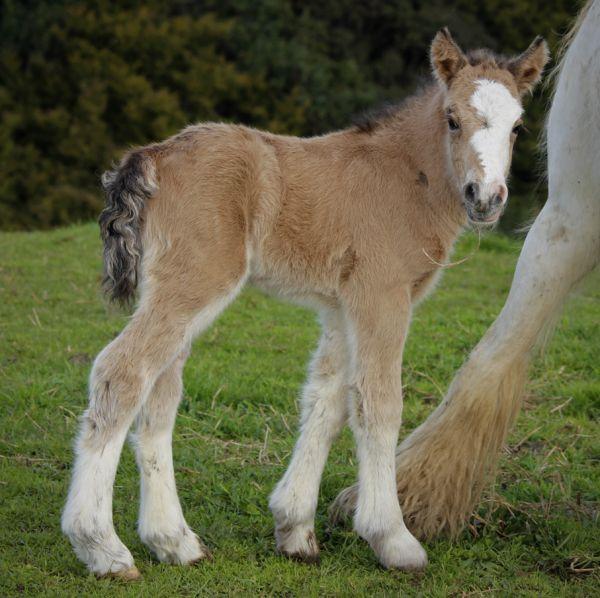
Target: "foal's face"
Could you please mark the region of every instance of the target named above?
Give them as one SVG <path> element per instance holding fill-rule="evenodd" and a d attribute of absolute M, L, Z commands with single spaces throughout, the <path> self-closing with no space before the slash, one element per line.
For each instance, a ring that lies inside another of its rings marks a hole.
<path fill-rule="evenodd" d="M 505 85 L 496 80 L 485 78 L 474 78 L 466 81 L 457 81 L 448 92 L 445 105 L 445 114 L 448 132 L 448 154 L 455 180 L 462 195 L 469 220 L 475 223 L 493 223 L 500 217 L 508 197 L 507 180 L 514 143 L 521 125 L 522 107 L 518 97 Z"/>
<path fill-rule="evenodd" d="M 521 125 L 522 108 L 521 96 L 531 90 L 540 77 L 548 56 L 546 44 L 540 37 L 521 55 L 512 59 L 499 58 L 488 52 L 480 51 L 466 56 L 454 42 L 447 30 L 441 30 L 432 43 L 431 56 L 435 74 L 445 88 L 444 113 L 449 167 L 463 201 L 469 222 L 479 224 L 494 224 L 504 210 L 508 196 L 506 181 L 509 173 L 513 147 Z"/>

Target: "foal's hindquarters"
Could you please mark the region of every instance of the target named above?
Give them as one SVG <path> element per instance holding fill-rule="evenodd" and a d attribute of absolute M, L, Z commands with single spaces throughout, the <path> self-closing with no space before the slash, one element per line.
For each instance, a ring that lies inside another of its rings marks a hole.
<path fill-rule="evenodd" d="M 136 421 L 134 444 L 141 477 L 141 496 L 139 520 L 139 535 L 161 561 L 180 564 L 193 563 L 209 555 L 208 550 L 190 529 L 183 516 L 176 490 L 172 460 L 171 435 L 182 388 L 182 371 L 193 337 L 203 331 L 240 291 L 247 277 L 248 266 L 243 237 L 238 227 L 232 228 L 230 219 L 236 217 L 235 209 L 222 213 L 218 193 L 207 184 L 207 192 L 212 194 L 213 202 L 199 205 L 193 211 L 194 195 L 183 178 L 173 176 L 170 161 L 183 157 L 172 154 L 160 162 L 143 154 L 142 159 L 152 162 L 143 171 L 133 173 L 133 184 L 123 192 L 135 195 L 136 178 L 158 177 L 160 186 L 145 209 L 142 239 L 144 254 L 141 270 L 140 301 L 135 313 L 123 332 L 98 355 L 91 372 L 89 406 L 83 417 L 76 447 L 76 460 L 62 525 L 80 559 L 98 576 L 110 574 L 132 579 L 138 576 L 131 554 L 115 533 L 112 521 L 112 489 L 120 453 L 129 428 Z M 210 164 L 197 160 L 193 164 L 199 176 Z M 220 194 L 233 193 L 232 185 L 221 183 Z"/>
<path fill-rule="evenodd" d="M 170 439 L 182 388 L 182 369 L 192 341 L 234 299 L 248 280 L 286 295 L 314 296 L 323 321 L 323 335 L 313 361 L 303 395 L 301 433 L 288 470 L 269 501 L 275 518 L 278 550 L 288 556 L 314 562 L 319 555 L 313 524 L 320 480 L 331 443 L 349 418 L 357 443 L 359 462 L 359 494 L 355 518 L 356 531 L 369 542 L 384 566 L 406 569 L 423 568 L 428 558 L 404 524 L 395 488 L 395 450 L 401 419 L 402 403 L 400 375 L 403 345 L 409 322 L 411 305 L 410 285 L 386 274 L 394 270 L 365 261 L 348 265 L 349 246 L 337 247 L 338 256 L 319 282 L 318 268 L 303 281 L 282 251 L 276 264 L 272 259 L 273 249 L 285 236 L 280 219 L 283 212 L 279 174 L 273 152 L 257 133 L 239 127 L 197 127 L 155 148 L 134 153 L 123 161 L 117 179 L 138 159 L 140 169 L 120 185 L 125 205 L 143 182 L 155 188 L 140 218 L 135 209 L 125 210 L 140 228 L 143 257 L 140 267 L 140 301 L 126 329 L 98 355 L 91 373 L 89 406 L 84 415 L 76 447 L 76 460 L 62 525 L 80 559 L 98 576 L 108 574 L 132 579 L 139 575 L 130 553 L 115 532 L 112 520 L 112 490 L 120 453 L 129 428 L 135 422 L 134 444 L 141 477 L 140 536 L 161 561 L 186 565 L 204 558 L 210 553 L 186 523 L 176 491 Z M 211 146 L 211 151 L 196 151 L 196 137 Z M 111 256 L 105 257 L 108 269 L 115 267 Z M 320 300 L 323 287 L 327 287 L 326 299 Z"/>

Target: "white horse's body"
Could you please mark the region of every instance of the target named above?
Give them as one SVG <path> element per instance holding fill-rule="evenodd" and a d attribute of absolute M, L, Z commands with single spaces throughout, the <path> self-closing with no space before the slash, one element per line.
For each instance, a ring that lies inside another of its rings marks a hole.
<path fill-rule="evenodd" d="M 586 5 L 575 28 L 575 34 L 561 65 L 547 127 L 549 193 L 547 202 L 528 234 L 521 253 L 508 299 L 500 315 L 473 351 L 453 382 L 444 401 L 429 418 L 400 445 L 397 454 L 397 484 L 405 518 L 416 536 L 432 537 L 441 532 L 457 534 L 477 503 L 482 487 L 493 468 L 519 406 L 528 367 L 534 349 L 544 338 L 568 294 L 595 266 L 600 256 L 600 0 L 593 0 Z M 339 496 L 333 508 L 334 515 L 352 510 L 355 500 L 355 487 L 350 487 Z"/>

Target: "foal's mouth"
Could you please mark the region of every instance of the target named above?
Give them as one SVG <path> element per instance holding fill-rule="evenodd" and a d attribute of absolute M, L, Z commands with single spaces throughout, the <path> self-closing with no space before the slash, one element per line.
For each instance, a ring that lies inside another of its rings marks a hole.
<path fill-rule="evenodd" d="M 499 209 L 482 213 L 475 210 L 469 206 L 466 206 L 467 218 L 470 225 L 481 228 L 491 227 L 498 222 L 503 212 L 503 209 Z"/>

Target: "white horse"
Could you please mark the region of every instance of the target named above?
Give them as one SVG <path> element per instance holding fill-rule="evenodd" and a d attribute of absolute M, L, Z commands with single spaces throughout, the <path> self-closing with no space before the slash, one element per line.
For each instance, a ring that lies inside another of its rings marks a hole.
<path fill-rule="evenodd" d="M 489 478 L 519 407 L 529 365 L 536 348 L 544 341 L 568 294 L 600 261 L 600 0 L 590 0 L 585 6 L 565 42 L 568 48 L 560 64 L 554 97 L 547 124 L 548 180 L 548 200 L 528 234 L 518 262 L 509 296 L 502 312 L 470 355 L 452 383 L 446 397 L 432 415 L 398 447 L 396 464 L 397 485 L 405 521 L 416 536 L 426 539 L 444 532 L 452 536 L 458 533 L 478 502 L 482 488 Z M 341 492 L 331 510 L 334 519 L 352 510 L 356 501 L 356 485 Z"/>

